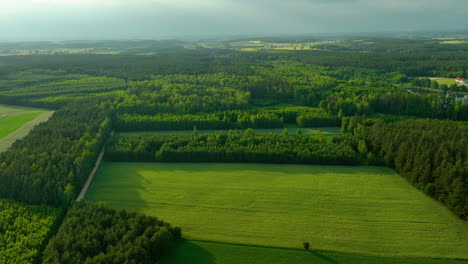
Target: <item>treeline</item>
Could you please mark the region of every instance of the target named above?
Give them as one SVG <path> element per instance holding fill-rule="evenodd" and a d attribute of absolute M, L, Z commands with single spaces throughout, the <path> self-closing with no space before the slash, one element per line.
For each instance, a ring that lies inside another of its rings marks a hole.
<path fill-rule="evenodd" d="M 464 219 L 468 219 L 468 129 L 454 122 L 431 120 L 411 120 L 406 121 L 387 123 L 378 123 L 372 126 L 367 132 L 367 143 L 369 150 L 377 157 L 383 160 L 387 165 L 395 168 L 401 175 L 418 188 L 443 203 L 460 217 Z"/>
<path fill-rule="evenodd" d="M 181 230 L 155 218 L 121 210 L 117 211 L 101 203 L 95 204 L 84 202 L 76 202 L 68 212 L 67 216 L 57 234 L 52 238 L 43 254 L 42 264 L 60 264 L 64 263 L 71 264 L 125 264 L 129 263 L 152 264 L 159 261 L 162 257 L 166 256 L 181 238 Z"/>
<path fill-rule="evenodd" d="M 256 111 L 250 111 L 236 110 L 213 113 L 183 114 L 164 114 L 150 115 L 128 114 L 118 115 L 115 124 L 115 128 L 120 131 L 162 131 L 199 129 L 206 130 L 236 129 L 255 128 L 283 128 L 285 123 L 295 123 L 301 127 L 325 127 L 340 126 L 341 122 L 339 118 L 328 113 L 324 110 L 319 108 L 297 107 L 284 107 L 286 108 Z"/>
<path fill-rule="evenodd" d="M 293 56 L 299 61 L 303 63 L 329 67 L 349 67 L 373 69 L 379 69 L 388 72 L 400 72 L 405 74 L 410 77 L 429 76 L 458 77 L 462 75 L 464 70 L 468 69 L 468 53 L 455 52 L 435 52 L 432 50 L 427 52 L 422 52 L 418 51 L 412 52 L 351 52 L 315 51 L 306 51 L 295 53 Z"/>
<path fill-rule="evenodd" d="M 25 202 L 32 204 L 65 205 L 76 196 L 93 167 L 99 153 L 112 128 L 111 117 L 112 105 L 108 102 L 103 102 L 96 99 L 88 101 L 83 101 L 71 104 L 55 112 L 48 122 L 38 125 L 24 138 L 15 142 L 10 149 L 0 155 L 0 197 Z"/>
<path fill-rule="evenodd" d="M 17 73 L 12 75 L 21 78 L 35 77 L 37 82 L 25 80 L 25 83 L 31 82 L 29 85 L 22 85 L 21 81 L 17 86 L 11 87 L 5 87 L 0 90 L 0 103 L 14 105 L 23 105 L 53 109 L 57 109 L 78 99 L 93 96 L 106 94 L 109 95 L 118 90 L 122 91 L 126 89 L 125 80 L 105 77 L 92 77 L 84 75 L 68 75 L 53 73 L 49 73 L 51 76 L 35 74 L 21 74 Z M 66 78 L 65 80 L 53 81 L 54 77 L 61 78 Z"/>
<path fill-rule="evenodd" d="M 0 200 L 0 263 L 7 264 L 18 264 L 16 263 L 32 264 L 36 263 L 40 258 L 43 247 L 47 242 L 48 236 L 56 223 L 60 213 L 59 209 L 46 206 L 32 206 L 12 201 L 4 200 Z"/>
<path fill-rule="evenodd" d="M 195 131 L 193 135 L 156 135 L 122 136 L 114 138 L 107 148 L 105 158 L 111 161 L 183 162 L 216 162 L 261 163 L 286 163 L 309 164 L 340 165 L 357 165 L 360 161 L 357 154 L 348 144 L 327 144 L 324 139 L 306 135 L 291 136 L 287 135 L 255 135 L 254 129 L 247 129 L 244 133 L 231 130 L 228 134 L 204 135 L 197 135 Z"/>
<path fill-rule="evenodd" d="M 454 79 L 452 85 L 443 84 L 439 84 L 437 80 L 432 80 L 428 78 L 414 78 L 411 80 L 411 84 L 415 86 L 428 88 L 445 91 L 458 92 L 468 92 L 468 86 L 464 85 L 457 85 L 457 84 Z M 460 75 L 456 77 L 464 77 Z"/>
<path fill-rule="evenodd" d="M 377 113 L 397 115 L 401 115 L 456 120 L 468 120 L 468 104 L 454 97 L 443 94 L 414 94 L 403 92 L 395 92 L 393 93 L 381 93 L 377 94 L 369 93 L 363 96 L 347 97 L 337 94 L 330 95 L 325 100 L 321 102 L 321 106 L 329 112 L 338 116 L 369 115 L 373 113 Z"/>

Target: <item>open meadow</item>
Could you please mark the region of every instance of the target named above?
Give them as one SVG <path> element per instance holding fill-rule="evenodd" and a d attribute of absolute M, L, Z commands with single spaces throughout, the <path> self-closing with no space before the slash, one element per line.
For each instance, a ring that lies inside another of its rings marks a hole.
<path fill-rule="evenodd" d="M 5 150 L 18 139 L 19 139 L 27 135 L 32 128 L 36 125 L 47 120 L 51 116 L 53 112 L 42 109 L 23 107 L 0 105 L 0 152 Z"/>
<path fill-rule="evenodd" d="M 310 241 L 312 249 L 368 255 L 392 257 L 424 257 L 468 259 L 468 226 L 443 206 L 417 190 L 391 169 L 380 167 L 308 166 L 298 165 L 162 163 L 113 163 L 107 162 L 102 164 L 86 197 L 87 200 L 110 202 L 111 206 L 133 210 L 157 216 L 183 229 L 184 237 L 194 240 L 283 248 L 300 249 L 304 241 Z"/>
<path fill-rule="evenodd" d="M 237 245 L 197 241 L 184 241 L 173 253 L 171 257 L 164 260 L 161 264 L 184 264 L 188 263 L 207 264 L 235 264 L 244 263 L 267 264 L 273 263 L 278 264 L 304 263 L 325 264 L 423 264 L 466 264 L 468 261 L 459 260 L 441 259 L 415 258 L 395 258 L 346 254 L 334 252 L 312 250 L 308 251 L 288 249 Z"/>

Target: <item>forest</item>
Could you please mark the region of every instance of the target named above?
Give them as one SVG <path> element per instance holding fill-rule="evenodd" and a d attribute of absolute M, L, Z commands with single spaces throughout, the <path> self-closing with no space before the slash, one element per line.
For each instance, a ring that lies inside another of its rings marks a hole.
<path fill-rule="evenodd" d="M 167 255 L 181 237 L 181 230 L 155 218 L 121 210 L 115 210 L 101 203 L 76 202 L 69 210 L 66 218 L 54 238 L 50 240 L 44 252 L 42 263 L 47 264 L 60 264 L 64 263 L 75 264 L 85 263 L 90 264 L 124 264 L 128 263 L 151 264 Z"/>
<path fill-rule="evenodd" d="M 8 255 L 0 254 L 0 262 L 11 263 L 127 263 L 153 263 L 168 255 L 181 239 L 182 230 L 156 218 L 112 208 L 100 203 L 74 202 L 93 168 L 101 150 L 105 147 L 105 160 L 111 162 L 174 162 L 263 163 L 354 166 L 359 165 L 375 165 L 391 167 L 416 188 L 442 203 L 461 219 L 468 219 L 468 189 L 467 138 L 468 106 L 466 85 L 440 85 L 428 77 L 467 77 L 468 59 L 466 52 L 434 44 L 428 40 L 420 40 L 424 44 L 384 39 L 373 39 L 374 44 L 367 46 L 345 41 L 334 44 L 321 44 L 325 50 L 240 52 L 233 49 L 207 48 L 192 43 L 189 49 L 182 47 L 188 43 L 173 42 L 50 44 L 54 49 L 62 45 L 94 45 L 90 54 L 68 54 L 51 52 L 46 55 L 0 56 L 0 104 L 39 107 L 56 111 L 47 122 L 42 123 L 0 155 L 0 199 L 0 238 L 0 252 L 7 249 Z M 302 134 L 298 128 L 341 127 L 341 134 L 327 138 L 321 133 L 313 135 Z M 292 134 L 258 134 L 254 129 L 293 128 L 299 130 Z M 194 131 L 188 135 L 151 134 L 151 131 L 182 131 Z M 96 54 L 108 45 L 116 45 L 112 51 L 123 51 L 117 54 Z M 200 130 L 230 130 L 226 133 L 198 134 Z M 149 132 L 143 135 L 119 132 L 131 132 Z M 140 51 L 151 52 L 146 55 L 135 55 Z"/>
<path fill-rule="evenodd" d="M 106 160 L 117 161 L 143 161 L 176 162 L 224 162 L 247 163 L 286 163 L 309 164 L 338 165 L 354 165 L 359 163 L 359 158 L 357 154 L 349 145 L 341 144 L 330 144 L 326 142 L 324 137 L 312 137 L 308 135 L 255 135 L 254 129 L 248 129 L 243 132 L 231 130 L 227 135 L 220 134 L 212 135 L 197 135 L 195 131 L 193 135 L 159 135 L 123 136 L 115 138 L 109 145 L 106 155 Z"/>

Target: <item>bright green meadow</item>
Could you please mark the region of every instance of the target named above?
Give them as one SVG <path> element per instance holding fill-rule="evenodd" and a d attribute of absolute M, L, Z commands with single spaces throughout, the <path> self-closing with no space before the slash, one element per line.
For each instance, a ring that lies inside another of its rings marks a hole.
<path fill-rule="evenodd" d="M 237 264 L 241 263 L 262 264 L 304 264 L 308 263 L 319 264 L 466 264 L 468 261 L 443 259 L 411 258 L 391 258 L 371 256 L 363 256 L 322 251 L 310 250 L 310 251 L 248 246 L 242 245 L 232 245 L 228 244 L 194 241 L 184 241 L 175 251 L 171 256 L 162 262 L 162 264 L 185 264 L 189 263 L 204 264 Z"/>
<path fill-rule="evenodd" d="M 115 163 L 105 162 L 101 166 L 87 195 L 87 200 L 108 201 L 112 206 L 141 212 L 156 216 L 182 228 L 185 239 L 273 247 L 300 249 L 304 241 L 310 241 L 312 249 L 367 255 L 393 257 L 424 257 L 468 259 L 468 226 L 440 204 L 417 190 L 391 169 L 380 167 L 313 166 L 297 165 L 163 163 Z"/>
<path fill-rule="evenodd" d="M 18 129 L 27 123 L 33 120 L 45 112 L 35 111 L 35 112 L 31 112 L 18 114 L 8 115 L 1 118 L 0 119 L 0 139 L 1 139 L 16 131 Z"/>

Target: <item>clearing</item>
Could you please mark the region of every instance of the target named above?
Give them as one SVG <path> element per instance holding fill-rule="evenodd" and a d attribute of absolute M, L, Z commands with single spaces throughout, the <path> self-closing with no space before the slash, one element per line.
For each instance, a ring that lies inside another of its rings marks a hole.
<path fill-rule="evenodd" d="M 26 136 L 33 127 L 42 122 L 47 121 L 49 117 L 53 114 L 53 112 L 42 109 L 23 107 L 0 105 L 0 152 L 4 151 L 10 147 L 16 140 Z"/>
<path fill-rule="evenodd" d="M 184 235 L 187 239 L 260 246 L 300 249 L 303 241 L 310 241 L 312 249 L 379 256 L 455 258 L 468 259 L 468 226 L 442 205 L 417 190 L 391 169 L 380 167 L 360 167 L 291 165 L 191 163 L 117 163 L 105 162 L 99 169 L 86 197 L 89 200 L 109 202 L 112 206 L 141 212 L 157 216 L 183 229 Z"/>

